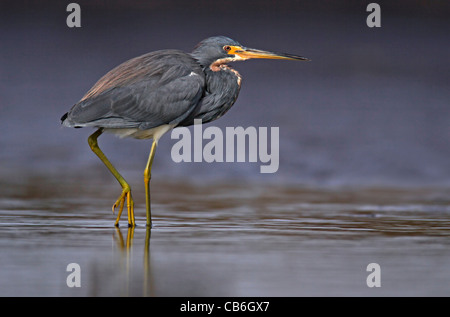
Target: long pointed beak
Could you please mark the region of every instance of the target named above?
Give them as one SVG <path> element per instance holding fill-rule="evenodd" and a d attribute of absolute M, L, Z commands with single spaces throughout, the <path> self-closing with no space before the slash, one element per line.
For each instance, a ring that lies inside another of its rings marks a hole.
<path fill-rule="evenodd" d="M 260 58 L 261 59 L 277 59 L 292 60 L 309 61 L 309 59 L 301 56 L 291 54 L 283 53 L 277 53 L 266 51 L 255 49 L 241 47 L 238 49 L 236 49 L 233 53 L 244 59 Z"/>

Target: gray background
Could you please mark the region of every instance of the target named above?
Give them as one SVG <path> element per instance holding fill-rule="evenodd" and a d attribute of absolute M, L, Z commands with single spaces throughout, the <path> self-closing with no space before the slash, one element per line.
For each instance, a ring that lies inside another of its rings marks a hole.
<path fill-rule="evenodd" d="M 450 132 L 449 85 L 450 62 L 448 3 L 444 1 L 433 2 L 413 1 L 380 2 L 382 13 L 382 28 L 366 27 L 366 1 L 317 1 L 313 4 L 307 1 L 211 1 L 107 1 L 78 1 L 82 9 L 81 28 L 67 28 L 66 23 L 66 4 L 59 1 L 2 1 L 0 8 L 0 173 L 4 180 L 12 175 L 90 173 L 103 167 L 87 146 L 86 138 L 93 130 L 61 128 L 58 120 L 106 72 L 125 60 L 156 49 L 174 48 L 190 51 L 201 39 L 214 35 L 226 35 L 250 47 L 301 54 L 312 59 L 309 63 L 256 60 L 232 64 L 244 77 L 240 97 L 227 115 L 211 124 L 222 128 L 229 126 L 280 127 L 280 168 L 276 174 L 260 175 L 258 163 L 174 163 L 170 157 L 170 149 L 175 142 L 168 133 L 162 139 L 156 155 L 153 175 L 172 179 L 207 180 L 240 180 L 321 185 L 379 185 L 448 186 L 450 177 Z M 149 141 L 121 140 L 111 136 L 101 136 L 100 145 L 121 171 L 129 171 L 129 177 L 140 177 L 151 145 Z"/>

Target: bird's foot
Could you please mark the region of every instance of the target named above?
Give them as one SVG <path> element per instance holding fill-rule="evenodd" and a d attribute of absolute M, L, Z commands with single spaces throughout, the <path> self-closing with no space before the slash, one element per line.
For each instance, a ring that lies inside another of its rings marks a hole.
<path fill-rule="evenodd" d="M 125 204 L 125 200 L 127 201 L 128 221 L 128 226 L 130 227 L 134 227 L 135 225 L 134 208 L 134 202 L 131 195 L 131 189 L 129 188 L 124 188 L 121 194 L 117 200 L 114 204 L 112 208 L 113 214 L 115 211 L 116 207 L 119 207 L 118 215 L 116 220 L 115 222 L 115 226 L 118 227 L 120 218 Z"/>

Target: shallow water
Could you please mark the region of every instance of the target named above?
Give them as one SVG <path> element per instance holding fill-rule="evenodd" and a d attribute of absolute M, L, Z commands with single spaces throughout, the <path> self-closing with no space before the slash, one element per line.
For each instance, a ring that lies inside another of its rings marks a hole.
<path fill-rule="evenodd" d="M 450 295 L 450 222 L 449 192 L 444 190 L 371 188 L 347 189 L 266 186 L 258 185 L 212 184 L 205 186 L 158 181 L 154 188 L 153 217 L 154 227 L 148 231 L 145 226 L 145 211 L 140 192 L 135 193 L 137 225 L 135 229 L 127 228 L 125 215 L 119 229 L 113 226 L 115 217 L 108 211 L 118 187 L 104 186 L 83 190 L 68 183 L 56 188 L 41 178 L 37 184 L 15 188 L 15 196 L 0 197 L 1 296 L 304 296 L 413 296 Z M 369 288 L 365 280 L 369 274 L 366 270 L 368 263 L 379 263 L 381 270 L 381 288 Z M 66 279 L 69 274 L 66 270 L 68 263 L 79 263 L 81 271 L 81 287 L 68 288 Z"/>

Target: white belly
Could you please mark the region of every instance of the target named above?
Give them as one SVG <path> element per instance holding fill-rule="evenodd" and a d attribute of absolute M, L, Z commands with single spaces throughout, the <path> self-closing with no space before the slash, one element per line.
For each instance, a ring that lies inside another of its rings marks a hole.
<path fill-rule="evenodd" d="M 149 139 L 151 138 L 157 142 L 166 132 L 174 128 L 177 125 L 171 124 L 162 125 L 151 129 L 146 130 L 142 130 L 137 128 L 121 128 L 123 129 L 115 128 L 105 128 L 104 131 L 117 135 L 122 138 L 130 137 L 138 139 Z"/>

